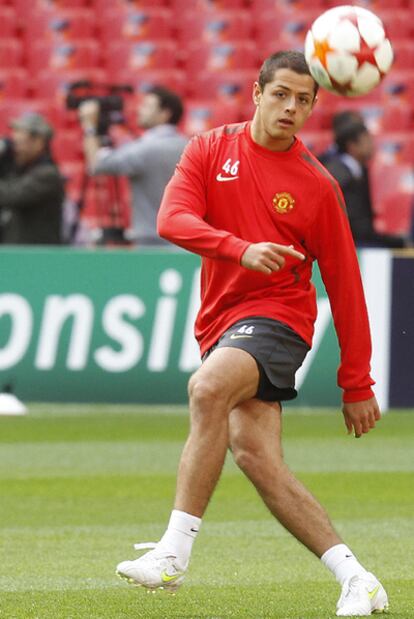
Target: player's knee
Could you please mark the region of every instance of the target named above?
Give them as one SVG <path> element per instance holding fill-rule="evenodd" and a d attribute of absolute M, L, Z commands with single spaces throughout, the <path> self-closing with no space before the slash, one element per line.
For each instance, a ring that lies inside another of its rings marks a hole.
<path fill-rule="evenodd" d="M 190 404 L 194 410 L 207 410 L 212 413 L 219 405 L 225 405 L 227 399 L 225 391 L 219 381 L 211 377 L 204 376 L 196 373 L 192 377 L 189 382 L 188 389 Z"/>

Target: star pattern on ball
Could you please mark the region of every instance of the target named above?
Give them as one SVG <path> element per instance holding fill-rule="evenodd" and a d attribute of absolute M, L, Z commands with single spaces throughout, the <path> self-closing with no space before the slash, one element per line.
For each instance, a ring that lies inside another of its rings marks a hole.
<path fill-rule="evenodd" d="M 363 38 L 364 37 L 360 36 L 361 45 L 359 52 L 354 52 L 354 56 L 358 62 L 358 69 L 366 62 L 371 64 L 376 67 L 377 65 L 376 59 L 374 54 L 375 50 L 370 47 Z"/>
<path fill-rule="evenodd" d="M 313 56 L 319 59 L 322 65 L 327 69 L 327 53 L 335 51 L 330 45 L 327 39 L 322 40 L 318 40 L 314 41 L 314 49 Z"/>

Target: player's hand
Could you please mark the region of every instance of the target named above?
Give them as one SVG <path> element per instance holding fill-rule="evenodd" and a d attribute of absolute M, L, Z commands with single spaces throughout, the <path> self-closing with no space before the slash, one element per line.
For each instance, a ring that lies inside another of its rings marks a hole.
<path fill-rule="evenodd" d="M 290 256 L 300 261 L 305 260 L 305 255 L 297 251 L 291 246 L 280 245 L 272 242 L 262 242 L 249 245 L 241 259 L 241 266 L 252 270 L 259 271 L 270 276 L 274 272 L 280 270 L 285 264 L 285 256 Z"/>
<path fill-rule="evenodd" d="M 349 434 L 354 433 L 355 438 L 360 438 L 364 434 L 368 432 L 375 427 L 376 423 L 381 417 L 381 415 L 378 404 L 375 397 L 365 401 L 350 403 L 345 403 L 342 410 L 346 426 Z"/>

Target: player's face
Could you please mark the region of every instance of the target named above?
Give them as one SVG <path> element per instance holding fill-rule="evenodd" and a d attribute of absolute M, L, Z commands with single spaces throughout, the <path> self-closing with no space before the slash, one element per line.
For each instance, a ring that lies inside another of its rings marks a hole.
<path fill-rule="evenodd" d="M 262 92 L 257 81 L 254 87 L 253 98 L 257 107 L 253 123 L 253 138 L 260 144 L 268 148 L 279 150 L 290 147 L 294 134 L 300 130 L 310 115 L 315 102 L 314 81 L 311 76 L 304 74 L 299 74 L 289 69 L 277 69 L 274 74 L 274 79 L 266 84 Z"/>

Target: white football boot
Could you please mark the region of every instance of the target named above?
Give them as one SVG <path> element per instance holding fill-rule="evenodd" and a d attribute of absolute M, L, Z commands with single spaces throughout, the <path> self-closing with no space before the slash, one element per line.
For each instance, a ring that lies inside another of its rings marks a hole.
<path fill-rule="evenodd" d="M 382 613 L 388 611 L 388 597 L 383 587 L 373 574 L 368 573 L 364 576 L 354 576 L 346 580 L 342 588 L 342 592 L 337 604 L 336 616 L 369 616 L 376 613 Z"/>
<path fill-rule="evenodd" d="M 135 586 L 142 586 L 151 590 L 162 589 L 173 593 L 180 587 L 184 580 L 186 566 L 183 568 L 178 562 L 176 557 L 161 550 L 157 549 L 158 544 L 152 543 L 143 543 L 134 545 L 135 550 L 152 549 L 134 561 L 124 561 L 118 564 L 115 572 L 129 583 Z"/>

